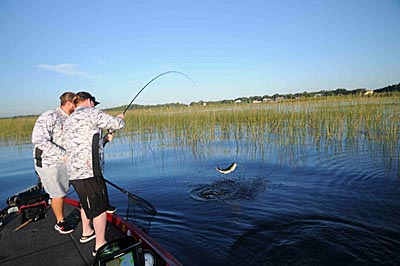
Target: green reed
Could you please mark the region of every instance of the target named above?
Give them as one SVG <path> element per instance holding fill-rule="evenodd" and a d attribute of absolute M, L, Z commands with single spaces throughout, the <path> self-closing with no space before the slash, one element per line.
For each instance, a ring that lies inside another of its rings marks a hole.
<path fill-rule="evenodd" d="M 25 116 L 27 117 L 5 118 L 0 118 L 0 129 L 1 127 L 0 135 L 0 140 L 2 144 L 9 145 L 13 145 L 17 143 L 26 143 L 30 142 L 31 135 L 34 124 L 38 116 Z"/>
<path fill-rule="evenodd" d="M 398 146 L 400 121 L 400 95 L 395 94 L 388 97 L 369 97 L 353 96 L 329 97 L 303 100 L 253 104 L 240 104 L 190 107 L 156 108 L 145 110 L 130 110 L 125 114 L 126 128 L 120 132 L 137 140 L 147 142 L 160 141 L 165 145 L 190 145 L 194 146 L 220 141 L 244 141 L 248 143 L 276 143 L 281 145 L 312 144 L 327 146 L 333 143 L 355 143 L 361 140 L 378 140 Z M 5 143 L 12 143 L 28 141 L 35 121 L 37 117 L 26 117 L 24 118 L 0 119 L 1 132 L 0 139 Z M 118 113 L 112 112 L 113 116 Z"/>
<path fill-rule="evenodd" d="M 154 138 L 161 139 L 173 138 L 175 145 L 192 145 L 214 141 L 227 140 L 241 140 L 257 142 L 279 142 L 283 144 L 310 143 L 322 143 L 326 146 L 330 143 L 355 142 L 361 140 L 379 140 L 391 142 L 398 142 L 399 124 L 400 119 L 399 97 L 395 96 L 387 98 L 368 98 L 352 96 L 353 97 L 330 97 L 309 101 L 297 101 L 262 104 L 245 104 L 210 107 L 190 107 L 173 109 L 129 111 L 126 116 L 127 132 L 135 132 L 140 135 L 148 135 L 144 138 Z M 158 133 L 153 135 L 148 133 Z"/>

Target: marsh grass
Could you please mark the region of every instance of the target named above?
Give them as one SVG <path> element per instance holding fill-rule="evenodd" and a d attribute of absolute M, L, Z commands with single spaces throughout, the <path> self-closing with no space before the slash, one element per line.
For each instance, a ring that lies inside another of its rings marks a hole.
<path fill-rule="evenodd" d="M 0 143 L 3 145 L 7 145 L 24 144 L 30 142 L 31 135 L 34 124 L 38 116 L 25 116 L 27 117 L 5 118 L 0 118 Z"/>
<path fill-rule="evenodd" d="M 344 143 L 356 143 L 360 141 L 380 141 L 392 148 L 398 148 L 399 141 L 400 115 L 400 95 L 391 95 L 391 97 L 368 97 L 352 96 L 330 97 L 297 101 L 287 101 L 264 104 L 239 104 L 212 106 L 164 108 L 155 108 L 147 110 L 129 110 L 125 115 L 126 125 L 124 130 L 119 132 L 136 141 L 150 142 L 155 141 L 164 145 L 171 145 L 176 146 L 189 145 L 194 147 L 217 141 L 242 141 L 255 145 L 269 143 L 281 145 L 312 145 L 328 146 L 332 144 L 340 145 Z M 0 119 L 1 133 L 1 139 L 3 143 L 10 144 L 30 141 L 30 136 L 36 117 Z M 116 111 L 110 114 L 117 115 Z"/>
<path fill-rule="evenodd" d="M 387 161 L 399 161 L 399 144 L 400 112 L 399 97 L 381 98 L 367 98 L 366 97 L 332 97 L 302 101 L 283 102 L 263 104 L 247 104 L 212 107 L 190 107 L 174 109 L 129 111 L 126 116 L 127 127 L 124 131 L 129 137 L 123 141 L 131 142 L 142 141 L 151 144 L 172 146 L 176 148 L 191 147 L 192 153 L 206 158 L 224 142 L 228 147 L 224 150 L 218 150 L 217 154 L 235 152 L 239 155 L 245 153 L 251 158 L 259 156 L 266 157 L 269 149 L 277 147 L 278 157 L 282 160 L 306 160 L 307 154 L 311 146 L 319 150 L 321 155 L 329 150 L 339 155 L 343 148 L 356 150 L 362 147 L 371 147 L 378 148 Z"/>
<path fill-rule="evenodd" d="M 345 141 L 354 141 L 362 139 L 390 141 L 398 141 L 400 110 L 398 97 L 393 98 L 332 97 L 314 101 L 280 102 L 281 103 L 234 105 L 213 108 L 203 107 L 191 107 L 167 110 L 151 110 L 129 111 L 126 116 L 127 132 L 143 135 L 154 133 L 161 133 L 161 137 L 176 138 L 176 143 L 191 144 L 200 141 L 210 141 L 236 138 L 255 141 L 282 141 L 286 143 L 297 143 L 312 139 L 313 142 L 322 142 L 326 143 L 330 141 L 340 142 Z"/>

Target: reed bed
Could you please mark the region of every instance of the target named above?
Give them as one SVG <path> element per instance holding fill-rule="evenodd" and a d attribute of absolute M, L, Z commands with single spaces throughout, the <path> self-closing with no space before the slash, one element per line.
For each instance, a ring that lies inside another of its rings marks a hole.
<path fill-rule="evenodd" d="M 166 145 L 180 146 L 185 145 L 197 146 L 220 141 L 242 141 L 256 145 L 260 143 L 273 143 L 281 145 L 315 145 L 326 146 L 333 144 L 356 143 L 360 141 L 381 141 L 393 148 L 398 149 L 399 144 L 400 114 L 400 95 L 392 95 L 388 97 L 367 97 L 353 96 L 329 97 L 297 101 L 286 101 L 270 103 L 250 104 L 239 104 L 195 107 L 155 108 L 148 110 L 129 110 L 125 115 L 126 127 L 120 133 L 132 138 L 132 141 L 157 142 Z M 0 119 L 1 132 L 0 137 L 3 144 L 12 144 L 30 141 L 30 136 L 36 117 Z"/>
<path fill-rule="evenodd" d="M 28 117 L 4 118 L 0 119 L 0 143 L 4 145 L 9 145 L 22 144 L 30 142 L 31 135 L 34 124 L 38 116 L 26 116 Z"/>
<path fill-rule="evenodd" d="M 129 111 L 126 116 L 127 126 L 125 130 L 131 134 L 137 134 L 149 139 L 155 138 L 175 139 L 175 145 L 185 145 L 230 139 L 236 139 L 260 142 L 277 141 L 287 144 L 291 144 L 310 142 L 328 144 L 332 142 L 340 143 L 344 142 L 354 142 L 362 140 L 380 140 L 395 143 L 399 141 L 400 114 L 399 97 L 392 98 L 329 97 L 318 101 L 310 101 L 284 102 L 268 104 L 256 104 L 236 105 L 213 107 L 191 107 L 168 110 L 151 110 Z"/>

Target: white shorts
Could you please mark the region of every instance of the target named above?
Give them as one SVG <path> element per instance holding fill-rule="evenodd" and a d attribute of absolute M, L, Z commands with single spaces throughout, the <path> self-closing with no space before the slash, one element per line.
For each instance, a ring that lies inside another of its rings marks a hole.
<path fill-rule="evenodd" d="M 66 164 L 61 164 L 61 165 L 49 167 L 42 167 L 42 168 L 35 166 L 35 169 L 39 176 L 45 190 L 50 196 L 50 198 L 59 198 L 64 197 L 67 193 L 69 189 L 69 179 L 67 175 Z"/>

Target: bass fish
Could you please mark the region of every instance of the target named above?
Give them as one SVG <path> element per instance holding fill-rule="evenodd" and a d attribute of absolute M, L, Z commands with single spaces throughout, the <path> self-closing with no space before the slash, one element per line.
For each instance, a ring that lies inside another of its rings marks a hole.
<path fill-rule="evenodd" d="M 224 169 L 221 169 L 218 165 L 215 169 L 219 172 L 224 174 L 228 174 L 232 172 L 236 169 L 237 165 L 237 163 L 235 162 L 233 163 L 228 167 Z"/>

